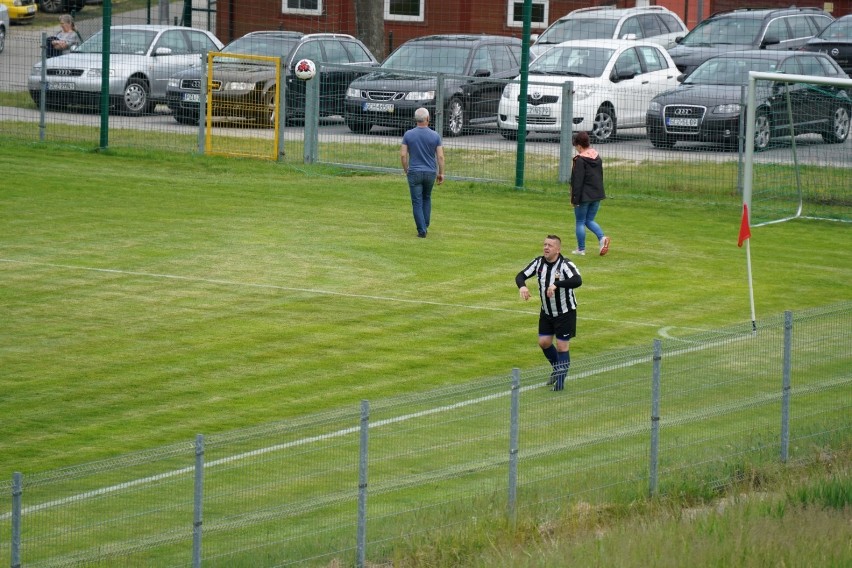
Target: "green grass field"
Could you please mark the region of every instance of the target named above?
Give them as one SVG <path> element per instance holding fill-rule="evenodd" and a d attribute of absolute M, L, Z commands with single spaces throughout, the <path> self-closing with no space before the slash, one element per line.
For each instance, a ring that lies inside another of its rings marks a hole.
<path fill-rule="evenodd" d="M 0 438 L 1 476 L 49 469 L 208 434 L 395 395 L 543 365 L 535 334 L 538 305 L 518 301 L 513 275 L 539 252 L 545 233 L 562 235 L 567 252 L 573 248 L 573 221 L 564 189 L 526 191 L 450 180 L 436 191 L 429 239 L 416 239 L 403 177 L 353 174 L 323 168 L 295 169 L 272 163 L 124 150 L 98 153 L 74 147 L 0 142 L 3 183 L 0 193 L 0 229 L 2 398 L 3 434 Z M 635 191 L 614 187 L 598 218 L 613 240 L 611 255 L 577 259 L 585 283 L 579 291 L 579 333 L 572 346 L 574 360 L 627 346 L 649 345 L 662 329 L 674 337 L 749 320 L 745 252 L 736 246 L 740 209 L 736 197 L 702 199 L 701 187 L 690 188 L 691 198 L 642 189 L 656 186 L 653 166 L 632 176 Z M 798 221 L 754 229 L 752 243 L 757 317 L 852 299 L 852 234 L 844 223 Z"/>

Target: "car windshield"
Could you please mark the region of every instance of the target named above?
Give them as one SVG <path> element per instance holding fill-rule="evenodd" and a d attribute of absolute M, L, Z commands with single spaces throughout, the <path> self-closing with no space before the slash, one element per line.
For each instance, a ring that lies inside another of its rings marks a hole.
<path fill-rule="evenodd" d="M 753 45 L 761 29 L 762 20 L 758 18 L 737 18 L 732 17 L 705 20 L 684 37 L 680 45 L 692 47 L 707 47 L 717 45 L 729 45 L 733 44 L 746 45 Z"/>
<path fill-rule="evenodd" d="M 154 40 L 157 34 L 156 30 L 133 29 L 110 29 L 110 53 L 115 54 L 134 54 L 143 55 L 147 53 L 151 44 Z M 94 34 L 87 40 L 81 44 L 75 52 L 80 53 L 102 53 L 103 29 Z"/>
<path fill-rule="evenodd" d="M 768 72 L 776 72 L 778 61 L 766 59 L 752 58 L 719 57 L 707 60 L 697 68 L 684 80 L 684 84 L 703 85 L 747 85 L 749 77 L 749 71 Z"/>
<path fill-rule="evenodd" d="M 818 36 L 820 39 L 836 41 L 852 41 L 852 19 L 844 19 L 835 21 L 825 28 Z"/>
<path fill-rule="evenodd" d="M 385 68 L 424 72 L 435 72 L 453 74 L 464 74 L 471 51 L 469 47 L 455 47 L 443 45 L 415 45 L 402 46 L 388 57 L 381 67 Z"/>
<path fill-rule="evenodd" d="M 612 57 L 616 50 L 611 48 L 561 47 L 554 47 L 546 52 L 532 63 L 529 68 L 530 74 L 564 75 L 586 77 L 598 77 L 602 75 L 607 64 Z"/>
<path fill-rule="evenodd" d="M 539 37 L 535 44 L 556 44 L 566 41 L 589 39 L 609 39 L 613 38 L 618 20 L 614 18 L 569 18 L 556 22 Z"/>
<path fill-rule="evenodd" d="M 233 41 L 222 49 L 220 53 L 229 53 L 275 57 L 286 57 L 290 52 L 299 42 L 299 38 L 291 38 L 273 37 L 260 35 L 254 36 L 244 36 Z M 228 58 L 217 58 L 218 62 Z"/>

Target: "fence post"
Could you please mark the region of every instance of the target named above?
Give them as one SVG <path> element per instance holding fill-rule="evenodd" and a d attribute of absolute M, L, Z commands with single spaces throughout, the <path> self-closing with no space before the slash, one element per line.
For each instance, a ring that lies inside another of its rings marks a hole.
<path fill-rule="evenodd" d="M 318 157 L 318 128 L 320 105 L 320 82 L 319 78 L 322 65 L 319 61 L 315 62 L 316 68 L 316 77 L 310 80 L 304 81 L 305 85 L 304 137 L 304 163 L 309 164 L 317 163 Z M 282 118 L 286 119 L 286 114 Z"/>
<path fill-rule="evenodd" d="M 511 398 L 510 409 L 509 469 L 508 484 L 508 513 L 510 521 L 514 527 L 516 508 L 518 468 L 519 434 L 519 404 L 520 382 L 520 372 L 518 368 L 513 368 L 512 373 Z"/>
<path fill-rule="evenodd" d="M 357 536 L 356 555 L 356 567 L 361 568 L 365 567 L 366 543 L 366 509 L 368 478 L 368 452 L 369 430 L 369 400 L 361 400 L 360 432 L 359 469 L 358 502 Z"/>
<path fill-rule="evenodd" d="M 789 420 L 791 381 L 791 361 L 793 314 L 790 310 L 784 312 L 784 340 L 782 370 L 782 394 L 781 417 L 781 439 L 780 458 L 782 463 L 786 463 L 788 459 L 789 449 Z"/>
<path fill-rule="evenodd" d="M 11 568 L 21 568 L 21 557 L 20 553 L 21 541 L 21 516 L 22 494 L 22 474 L 19 472 L 13 472 L 12 495 L 11 537 Z"/>
<path fill-rule="evenodd" d="M 201 79 L 199 87 L 198 128 L 197 136 L 198 154 L 205 154 L 206 144 L 207 109 L 208 99 L 208 69 L 212 69 L 212 63 L 213 59 L 208 51 L 201 56 Z"/>
<path fill-rule="evenodd" d="M 204 436 L 201 434 L 197 434 L 195 448 L 195 480 L 194 484 L 193 531 L 193 568 L 200 568 L 201 564 L 201 559 L 203 496 L 204 460 Z"/>
<path fill-rule="evenodd" d="M 445 129 L 445 114 L 444 110 L 447 102 L 443 98 L 445 77 L 443 73 L 436 73 L 436 100 L 435 115 L 433 118 L 433 127 L 435 131 L 443 136 Z"/>
<path fill-rule="evenodd" d="M 658 460 L 659 442 L 660 398 L 661 362 L 662 343 L 660 339 L 655 339 L 653 346 L 653 365 L 652 388 L 651 411 L 651 428 L 649 478 L 649 493 L 652 497 L 657 494 L 658 472 Z"/>
<path fill-rule="evenodd" d="M 573 93 L 574 85 L 573 81 L 568 81 L 562 84 L 562 101 L 561 105 L 562 121 L 562 125 L 560 137 L 560 153 L 558 173 L 558 182 L 567 183 L 570 179 L 573 162 Z"/>

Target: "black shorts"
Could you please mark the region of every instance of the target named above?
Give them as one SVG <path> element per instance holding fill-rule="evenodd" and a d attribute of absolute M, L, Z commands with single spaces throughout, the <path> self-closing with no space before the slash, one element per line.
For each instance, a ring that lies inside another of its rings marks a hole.
<path fill-rule="evenodd" d="M 543 311 L 540 312 L 539 325 L 539 336 L 554 336 L 561 341 L 567 341 L 576 336 L 576 311 L 572 310 L 564 314 L 557 316 L 549 316 Z"/>

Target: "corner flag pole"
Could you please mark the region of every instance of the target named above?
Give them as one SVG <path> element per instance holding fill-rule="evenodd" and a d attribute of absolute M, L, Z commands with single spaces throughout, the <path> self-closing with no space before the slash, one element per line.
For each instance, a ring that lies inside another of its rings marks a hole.
<path fill-rule="evenodd" d="M 745 241 L 746 247 L 748 284 L 751 313 L 752 329 L 753 333 L 756 333 L 756 320 L 754 298 L 750 248 L 750 239 L 751 235 L 750 230 L 749 208 L 747 203 L 743 203 L 743 210 L 738 241 L 738 246 L 741 247 Z"/>

